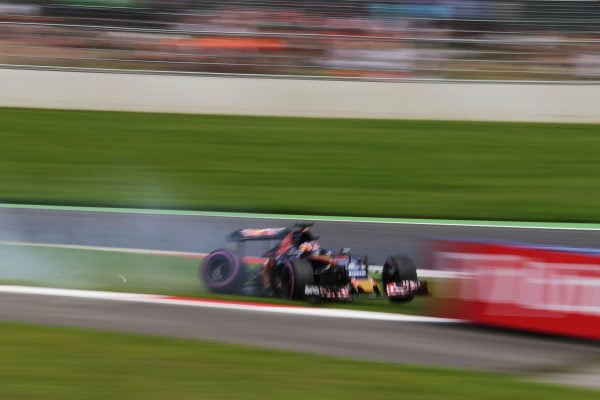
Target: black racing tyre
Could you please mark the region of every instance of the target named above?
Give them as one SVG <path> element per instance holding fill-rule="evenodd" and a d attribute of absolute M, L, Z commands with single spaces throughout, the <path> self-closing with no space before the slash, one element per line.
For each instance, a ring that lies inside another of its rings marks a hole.
<path fill-rule="evenodd" d="M 380 297 L 381 296 L 381 292 L 380 285 L 376 283 L 374 286 L 374 292 L 376 296 L 376 297 Z"/>
<path fill-rule="evenodd" d="M 315 280 L 313 268 L 310 262 L 302 259 L 298 259 L 284 264 L 280 267 L 279 276 L 281 284 L 281 293 L 282 297 L 292 300 L 299 300 L 303 299 L 305 292 L 305 285 L 315 285 Z"/>
<path fill-rule="evenodd" d="M 246 282 L 247 278 L 247 274 L 246 267 L 235 253 L 227 249 L 220 249 L 212 252 L 204 259 L 200 269 L 200 277 L 208 289 L 214 292 L 233 294 L 240 293 L 242 288 Z"/>
<path fill-rule="evenodd" d="M 402 255 L 389 257 L 384 264 L 382 274 L 382 279 L 383 289 L 387 291 L 387 284 L 392 282 L 400 284 L 403 281 L 408 280 L 417 281 L 417 268 L 413 261 L 409 257 Z M 410 302 L 415 296 L 411 296 L 407 298 L 397 299 L 390 297 L 390 301 L 401 302 Z"/>

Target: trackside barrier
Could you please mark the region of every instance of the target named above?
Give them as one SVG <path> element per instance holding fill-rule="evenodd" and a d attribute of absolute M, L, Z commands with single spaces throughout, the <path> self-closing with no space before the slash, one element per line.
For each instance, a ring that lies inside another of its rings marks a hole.
<path fill-rule="evenodd" d="M 457 278 L 446 280 L 436 295 L 439 301 L 437 313 L 447 317 L 464 319 L 482 324 L 591 339 L 600 339 L 600 252 L 586 251 L 580 249 L 554 248 L 524 245 L 467 241 L 433 240 L 428 247 L 428 261 L 430 268 L 454 272 Z"/>
<path fill-rule="evenodd" d="M 154 71 L 122 71 L 101 69 L 61 68 L 36 70 L 0 65 L 0 107 L 13 107 L 185 113 L 314 117 L 492 121 L 561 122 L 600 123 L 600 87 L 598 83 L 567 82 L 559 83 L 541 82 L 431 81 L 369 81 L 350 79 L 317 79 L 305 77 L 257 76 L 206 74 L 167 74 Z"/>

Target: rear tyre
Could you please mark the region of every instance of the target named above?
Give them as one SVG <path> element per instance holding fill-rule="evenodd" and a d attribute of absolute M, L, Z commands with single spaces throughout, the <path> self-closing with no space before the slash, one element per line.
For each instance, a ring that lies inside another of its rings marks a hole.
<path fill-rule="evenodd" d="M 297 260 L 291 261 L 281 266 L 279 273 L 279 276 L 281 284 L 281 294 L 283 298 L 294 300 L 300 300 L 304 298 L 305 290 L 306 285 L 314 285 L 315 281 L 313 268 L 310 262 L 301 259 Z"/>
<path fill-rule="evenodd" d="M 205 258 L 200 268 L 200 277 L 208 289 L 214 292 L 220 293 L 235 294 L 240 293 L 242 288 L 246 282 L 247 276 L 246 267 L 235 253 L 227 249 L 220 249 L 212 252 Z"/>
<path fill-rule="evenodd" d="M 392 256 L 387 259 L 383 267 L 382 276 L 382 282 L 384 290 L 387 290 L 387 285 L 390 283 L 395 283 L 399 284 L 403 281 L 409 280 L 413 281 L 417 281 L 417 269 L 415 264 L 409 257 L 401 255 L 396 256 Z M 409 296 L 411 297 L 397 298 L 389 297 L 390 301 L 395 302 L 410 302 L 415 296 Z"/>

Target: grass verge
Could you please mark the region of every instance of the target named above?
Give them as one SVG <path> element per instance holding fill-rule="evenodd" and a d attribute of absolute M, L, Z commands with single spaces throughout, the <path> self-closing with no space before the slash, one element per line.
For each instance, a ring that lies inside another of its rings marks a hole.
<path fill-rule="evenodd" d="M 400 397 L 404 399 L 536 399 L 598 399 L 598 392 L 532 383 L 506 376 L 447 369 L 420 367 L 360 361 L 198 341 L 169 339 L 136 335 L 108 333 L 76 329 L 45 327 L 0 322 L 0 399 L 88 400 L 123 399 L 131 400 L 176 399 L 321 399 L 387 399 Z"/>
<path fill-rule="evenodd" d="M 600 222 L 600 186 L 591 183 L 600 180 L 600 125 L 472 122 L 358 120 L 214 116 L 18 109 L 0 109 L 0 202 L 116 206 L 343 215 L 416 217 L 472 219 Z"/>
<path fill-rule="evenodd" d="M 172 256 L 138 254 L 104 251 L 39 247 L 34 246 L 0 245 L 0 284 L 11 284 L 62 288 L 157 294 L 208 298 L 228 300 L 239 300 L 278 304 L 298 304 L 300 303 L 278 299 L 214 294 L 207 291 L 198 277 L 198 270 L 201 260 Z M 313 306 L 357 309 L 371 311 L 422 314 L 426 311 L 429 298 L 418 298 L 407 304 L 397 305 L 391 304 L 384 298 L 377 299 L 360 299 L 350 304 L 334 303 L 321 303 Z"/>

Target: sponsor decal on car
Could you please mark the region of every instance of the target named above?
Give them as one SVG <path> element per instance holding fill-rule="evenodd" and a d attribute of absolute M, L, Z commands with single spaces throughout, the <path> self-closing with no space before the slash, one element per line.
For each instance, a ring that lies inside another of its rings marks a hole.
<path fill-rule="evenodd" d="M 285 230 L 287 228 L 267 228 L 263 229 L 242 229 L 240 232 L 242 236 L 247 237 L 251 237 L 270 236 L 275 235 Z"/>
<path fill-rule="evenodd" d="M 368 275 L 366 270 L 364 269 L 348 269 L 348 276 L 354 278 L 366 278 Z"/>
<path fill-rule="evenodd" d="M 320 294 L 320 290 L 319 286 L 315 285 L 305 285 L 305 292 L 304 292 L 306 296 L 319 296 Z"/>

